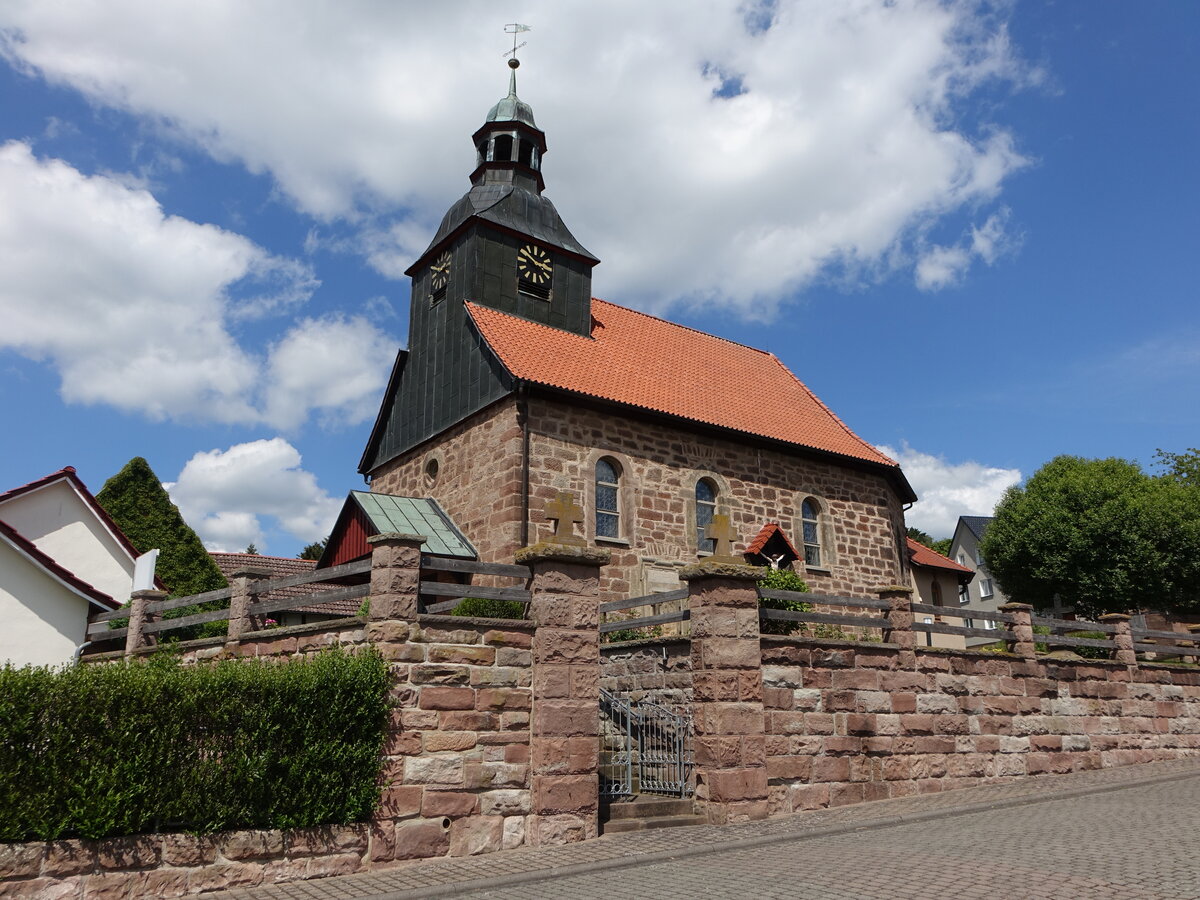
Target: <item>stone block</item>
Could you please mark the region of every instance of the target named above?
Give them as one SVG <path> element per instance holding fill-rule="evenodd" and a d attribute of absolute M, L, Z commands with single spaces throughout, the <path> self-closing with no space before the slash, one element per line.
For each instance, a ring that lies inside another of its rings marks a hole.
<path fill-rule="evenodd" d="M 837 757 L 824 756 L 813 759 L 812 782 L 837 782 L 848 781 L 850 777 L 850 762 L 848 757 Z"/>
<path fill-rule="evenodd" d="M 532 763 L 532 770 L 535 775 L 553 775 L 586 774 L 596 772 L 599 764 L 599 744 L 595 737 L 559 737 L 534 737 L 529 744 L 529 757 Z"/>
<path fill-rule="evenodd" d="M 540 816 L 568 813 L 592 812 L 598 808 L 598 776 L 594 774 L 581 775 L 553 776 L 533 776 L 532 805 L 534 812 Z"/>
<path fill-rule="evenodd" d="M 222 836 L 219 845 L 221 855 L 227 859 L 236 861 L 271 857 L 281 855 L 283 851 L 283 836 L 280 830 L 243 830 L 227 833 Z"/>
<path fill-rule="evenodd" d="M 484 644 L 501 648 L 516 648 L 527 649 L 532 646 L 532 634 L 527 632 L 519 631 L 489 630 L 483 634 L 482 640 Z"/>
<path fill-rule="evenodd" d="M 404 760 L 404 783 L 411 785 L 464 785 L 464 761 L 459 755 L 442 755 L 425 757 L 409 757 Z"/>
<path fill-rule="evenodd" d="M 533 655 L 538 664 L 553 663 L 582 664 L 598 664 L 599 654 L 597 635 L 593 632 L 587 632 L 571 629 L 540 628 L 536 633 L 533 649 Z"/>
<path fill-rule="evenodd" d="M 430 710 L 467 710 L 475 708 L 476 696 L 476 691 L 469 687 L 431 687 L 422 688 L 419 699 L 420 708 Z"/>
<path fill-rule="evenodd" d="M 46 842 L 41 873 L 44 876 L 60 877 L 91 872 L 97 867 L 97 861 L 94 846 L 96 842 L 77 840 L 61 840 Z"/>
<path fill-rule="evenodd" d="M 440 817 L 460 818 L 466 816 L 474 815 L 478 809 L 478 797 L 474 793 L 463 791 L 424 789 L 420 811 L 421 817 L 429 819 Z"/>
<path fill-rule="evenodd" d="M 596 837 L 598 833 L 597 819 L 594 814 L 581 815 L 568 813 L 555 815 L 534 815 L 527 819 L 527 840 L 534 846 L 554 846 L 585 841 Z"/>
<path fill-rule="evenodd" d="M 504 819 L 501 849 L 506 850 L 515 849 L 525 844 L 526 838 L 526 817 L 522 815 L 508 816 Z"/>
<path fill-rule="evenodd" d="M 434 858 L 444 856 L 449 852 L 450 844 L 451 820 L 444 818 L 430 820 L 422 819 L 398 823 L 395 827 L 394 846 L 394 860 Z"/>
<path fill-rule="evenodd" d="M 502 848 L 504 819 L 499 816 L 476 816 L 471 818 L 456 821 L 451 825 L 450 856 L 467 856 L 493 852 Z"/>
<path fill-rule="evenodd" d="M 322 878 L 352 874 L 360 870 L 362 866 L 362 859 L 358 853 L 340 853 L 319 857 L 310 858 L 302 861 L 304 865 L 303 879 Z"/>
<path fill-rule="evenodd" d="M 470 681 L 470 668 L 465 665 L 453 665 L 445 664 L 439 665 L 425 664 L 413 665 L 410 671 L 410 679 L 414 684 L 427 685 L 467 685 Z"/>
<path fill-rule="evenodd" d="M 39 842 L 29 842 L 27 843 L 0 843 L 0 881 L 22 878 L 31 878 L 39 875 L 43 854 L 43 844 Z"/>
<path fill-rule="evenodd" d="M 514 787 L 521 788 L 528 787 L 529 765 L 471 760 L 464 763 L 464 785 L 471 789 L 486 789 L 504 787 Z"/>
<path fill-rule="evenodd" d="M 751 800 L 766 800 L 768 792 L 767 771 L 765 767 L 726 769 L 701 772 L 699 776 L 707 787 L 707 796 L 710 803 L 727 803 Z"/>
<path fill-rule="evenodd" d="M 425 752 L 432 753 L 444 751 L 460 751 L 474 748 L 477 743 L 477 733 L 469 731 L 428 731 L 419 736 L 422 748 Z"/>
<path fill-rule="evenodd" d="M 490 666 L 495 662 L 496 652 L 495 647 L 485 646 L 440 645 L 436 644 L 427 647 L 426 658 L 429 663 L 479 665 Z"/>
<path fill-rule="evenodd" d="M 529 710 L 532 706 L 532 693 L 527 689 L 502 687 L 500 688 L 481 688 L 476 692 L 475 707 L 480 710 Z"/>
<path fill-rule="evenodd" d="M 521 789 L 502 789 L 482 792 L 479 796 L 479 811 L 482 816 L 523 816 L 529 813 L 532 807 L 532 800 L 530 791 Z"/>
<path fill-rule="evenodd" d="M 537 736 L 594 736 L 599 734 L 599 710 L 598 701 L 547 700 L 539 700 L 533 710 L 531 723 L 533 734 Z"/>
<path fill-rule="evenodd" d="M 156 835 L 138 835 L 129 837 L 109 838 L 95 843 L 98 865 L 103 869 L 129 869 L 150 868 L 158 865 L 161 857 L 161 839 Z"/>
<path fill-rule="evenodd" d="M 200 893 L 245 886 L 252 886 L 261 883 L 263 875 L 263 865 L 255 862 L 238 862 L 234 863 L 219 863 L 188 871 L 188 893 Z"/>

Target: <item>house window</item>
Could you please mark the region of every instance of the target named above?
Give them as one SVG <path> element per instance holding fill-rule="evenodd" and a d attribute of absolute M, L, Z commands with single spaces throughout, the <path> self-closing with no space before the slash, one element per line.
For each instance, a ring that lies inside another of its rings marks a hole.
<path fill-rule="evenodd" d="M 970 601 L 969 588 L 968 584 L 964 583 L 959 586 L 959 601 L 960 605 L 967 605 Z"/>
<path fill-rule="evenodd" d="M 981 550 L 977 549 L 975 553 L 975 561 L 978 567 L 984 565 L 984 558 Z"/>
<path fill-rule="evenodd" d="M 981 598 L 988 598 L 994 595 L 992 579 L 986 578 L 981 580 L 980 585 Z"/>
<path fill-rule="evenodd" d="M 711 479 L 703 478 L 697 482 L 695 491 L 696 507 L 696 522 L 698 549 L 703 552 L 715 552 L 715 541 L 706 537 L 706 531 L 716 512 L 717 489 L 715 484 Z"/>
<path fill-rule="evenodd" d="M 602 458 L 596 462 L 595 501 L 595 530 L 597 538 L 620 538 L 619 492 L 620 469 L 616 461 L 609 458 Z"/>
<path fill-rule="evenodd" d="M 969 618 L 963 618 L 964 627 L 969 628 L 974 628 L 974 623 L 973 619 Z"/>
<path fill-rule="evenodd" d="M 964 552 L 960 551 L 957 555 L 957 563 L 963 567 L 967 567 L 967 557 Z"/>
<path fill-rule="evenodd" d="M 815 502 L 811 498 L 803 501 L 801 511 L 803 540 L 804 544 L 804 556 L 806 566 L 821 567 L 821 558 L 819 520 L 819 510 Z"/>

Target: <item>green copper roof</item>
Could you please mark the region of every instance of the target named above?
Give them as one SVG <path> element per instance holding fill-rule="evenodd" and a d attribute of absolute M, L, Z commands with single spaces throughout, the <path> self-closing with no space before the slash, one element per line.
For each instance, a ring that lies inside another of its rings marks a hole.
<path fill-rule="evenodd" d="M 477 551 L 432 498 L 415 498 L 352 490 L 350 494 L 367 516 L 377 533 L 389 532 L 421 535 L 427 539 L 422 551 L 433 555 L 477 559 Z"/>
<path fill-rule="evenodd" d="M 508 95 L 492 107 L 486 118 L 486 122 L 499 122 L 514 121 L 523 123 L 535 128 L 537 128 L 531 106 L 518 98 L 516 92 L 516 74 L 514 69 L 510 74 L 510 85 Z"/>

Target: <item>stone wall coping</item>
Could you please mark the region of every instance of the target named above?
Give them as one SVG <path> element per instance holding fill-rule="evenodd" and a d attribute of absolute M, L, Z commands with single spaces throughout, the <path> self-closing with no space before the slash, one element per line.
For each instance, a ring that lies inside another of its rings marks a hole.
<path fill-rule="evenodd" d="M 149 601 L 153 601 L 165 598 L 169 596 L 169 592 L 162 590 L 148 589 L 133 591 L 130 596 L 133 599 L 143 598 Z"/>
<path fill-rule="evenodd" d="M 535 563 L 552 561 L 600 567 L 609 563 L 611 559 L 611 551 L 607 549 L 556 543 L 548 541 L 544 541 L 518 549 L 513 557 L 518 565 L 529 565 Z"/>
<path fill-rule="evenodd" d="M 272 577 L 276 573 L 265 568 L 251 565 L 246 565 L 238 568 L 231 572 L 229 577 L 234 578 L 244 577 L 254 579 L 266 579 Z"/>
<path fill-rule="evenodd" d="M 1128 614 L 1122 613 L 1109 613 L 1101 615 L 1098 619 L 1099 622 L 1112 622 L 1129 621 L 1132 617 Z"/>
<path fill-rule="evenodd" d="M 1032 612 L 1035 608 L 1030 604 L 1021 603 L 1015 602 L 1009 602 L 997 607 L 1001 611 L 1009 612 L 1018 611 L 1028 611 Z"/>
<path fill-rule="evenodd" d="M 730 558 L 726 560 L 718 557 L 709 557 L 699 562 L 688 565 L 679 570 L 678 576 L 683 582 L 707 578 L 720 578 L 750 581 L 757 581 L 763 578 L 768 570 L 764 567 L 750 565 Z"/>
<path fill-rule="evenodd" d="M 899 645 L 890 642 L 845 640 L 785 635 L 776 635 L 760 634 L 760 641 L 763 645 L 771 644 L 799 645 L 817 648 L 844 649 L 880 649 L 896 651 L 901 649 Z"/>
<path fill-rule="evenodd" d="M 599 644 L 602 655 L 609 648 L 627 650 L 660 645 L 664 646 L 671 645 L 689 645 L 692 639 L 690 635 L 673 635 L 669 636 L 647 637 L 624 641 L 616 641 Z"/>
<path fill-rule="evenodd" d="M 489 629 L 506 628 L 523 631 L 532 632 L 536 630 L 535 622 L 525 619 L 517 619 L 457 616 L 421 613 L 415 617 L 415 621 L 419 624 L 456 626 L 461 629 L 478 626 Z"/>
<path fill-rule="evenodd" d="M 876 588 L 876 592 L 881 594 L 886 593 L 893 593 L 910 595 L 914 593 L 913 587 L 909 586 L 896 584 L 886 585 Z"/>
<path fill-rule="evenodd" d="M 406 542 L 422 544 L 426 543 L 427 539 L 425 536 L 413 534 L 396 532 L 382 532 L 375 535 L 368 536 L 366 540 L 369 545 L 394 541 L 399 542 Z"/>
<path fill-rule="evenodd" d="M 260 641 L 271 641 L 283 637 L 303 635 L 328 631 L 340 631 L 363 627 L 368 619 L 356 616 L 318 622 L 245 632 L 241 635 L 240 643 L 245 644 Z M 206 637 L 170 644 L 168 652 L 182 652 L 213 647 L 224 647 L 228 641 L 225 636 Z M 82 658 L 82 662 L 101 661 L 124 658 L 124 651 L 107 651 L 103 653 L 85 654 Z M 134 656 L 146 656 L 165 651 L 165 647 L 143 646 L 134 651 Z"/>

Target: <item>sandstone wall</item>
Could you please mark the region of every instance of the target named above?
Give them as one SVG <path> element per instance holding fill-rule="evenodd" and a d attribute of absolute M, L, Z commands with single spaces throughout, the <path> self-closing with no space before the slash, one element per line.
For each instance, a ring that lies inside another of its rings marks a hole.
<path fill-rule="evenodd" d="M 1092 769 L 1172 758 L 1200 753 L 1200 670 L 1144 663 L 1135 668 L 1112 662 L 1042 658 L 1029 660 L 1004 655 L 935 649 L 917 650 L 915 668 L 901 668 L 901 651 L 886 645 L 821 649 L 785 639 L 762 638 L 769 797 L 773 814 L 951 789 L 1000 779 Z"/>
<path fill-rule="evenodd" d="M 632 596 L 678 587 L 677 569 L 698 559 L 695 519 L 695 486 L 705 476 L 719 487 L 717 511 L 729 515 L 738 535 L 737 548 L 742 549 L 768 521 L 778 521 L 795 544 L 801 540 L 800 505 L 806 497 L 814 497 L 822 507 L 822 567 L 803 572 L 814 592 L 849 595 L 872 595 L 880 585 L 908 581 L 907 559 L 903 547 L 903 515 L 900 502 L 883 476 L 839 465 L 716 437 L 699 435 L 665 425 L 540 398 L 530 399 L 531 457 L 531 528 L 544 528 L 542 510 L 557 491 L 571 491 L 583 500 L 587 541 L 613 548 L 613 558 L 602 574 L 602 594 Z M 621 541 L 596 540 L 594 524 L 595 463 L 602 455 L 614 458 L 622 468 Z"/>
<path fill-rule="evenodd" d="M 601 645 L 601 671 L 600 686 L 608 691 L 639 702 L 646 701 L 660 704 L 674 711 L 690 712 L 693 697 L 692 684 L 690 639 L 665 639 L 660 641 L 607 645 Z"/>

